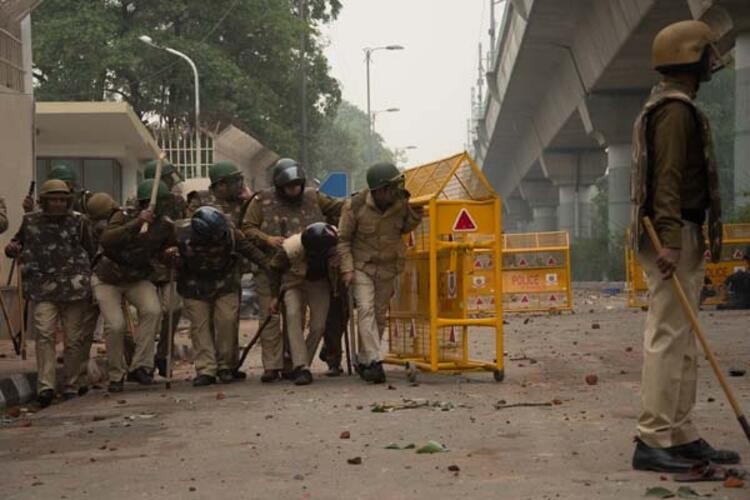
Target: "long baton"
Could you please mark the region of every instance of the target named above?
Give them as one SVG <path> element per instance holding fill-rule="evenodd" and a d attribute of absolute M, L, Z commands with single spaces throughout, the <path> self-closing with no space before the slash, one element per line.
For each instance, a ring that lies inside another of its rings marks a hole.
<path fill-rule="evenodd" d="M 750 426 L 725 377 L 717 361 L 715 356 L 708 343 L 704 332 L 696 314 L 691 306 L 680 281 L 675 273 L 669 279 L 672 283 L 685 313 L 688 317 L 697 338 L 700 343 L 717 379 L 723 390 L 748 441 L 750 441 Z M 649 217 L 644 217 L 643 222 L 644 226 L 655 249 L 660 252 L 662 248 L 659 238 Z"/>
<path fill-rule="evenodd" d="M 149 211 L 154 212 L 156 208 L 158 193 L 158 189 L 160 185 L 162 169 L 166 159 L 165 153 L 161 152 L 159 154 L 155 171 L 154 181 L 152 187 L 150 199 L 148 207 Z M 150 224 L 146 223 L 141 226 L 140 233 L 143 234 L 147 232 Z"/>
<path fill-rule="evenodd" d="M 168 343 L 166 365 L 166 389 L 171 389 L 172 371 L 173 332 L 174 320 L 174 305 L 176 292 L 175 267 L 170 267 L 169 286 L 167 302 L 168 312 L 168 328 L 167 337 Z"/>
<path fill-rule="evenodd" d="M 354 365 L 358 364 L 357 354 L 358 352 L 358 338 L 355 318 L 354 317 L 354 303 L 352 287 L 350 285 L 347 291 L 349 314 L 349 331 L 351 352 L 353 353 Z"/>
<path fill-rule="evenodd" d="M 247 357 L 249 352 L 252 348 L 258 341 L 263 331 L 270 322 L 275 314 L 269 312 L 269 313 L 250 342 L 245 346 L 238 362 L 235 368 L 235 372 L 240 370 L 245 361 Z"/>
<path fill-rule="evenodd" d="M 26 326 L 27 304 L 23 299 L 22 280 L 20 269 L 16 274 L 16 280 L 18 296 L 18 300 L 20 324 L 20 352 L 22 360 L 27 360 L 26 349 Z"/>

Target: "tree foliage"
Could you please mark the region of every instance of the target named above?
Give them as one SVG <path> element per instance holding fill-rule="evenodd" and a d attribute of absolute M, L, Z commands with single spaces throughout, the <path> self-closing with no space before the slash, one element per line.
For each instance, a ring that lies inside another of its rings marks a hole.
<path fill-rule="evenodd" d="M 172 55 L 145 45 L 137 38 L 147 34 L 158 44 L 186 52 L 195 62 L 200 73 L 202 125 L 211 127 L 217 122 L 239 120 L 263 143 L 284 155 L 299 155 L 301 141 L 300 126 L 301 107 L 300 88 L 302 67 L 307 76 L 308 92 L 309 136 L 315 136 L 334 116 L 341 98 L 338 82 L 330 76 L 319 33 L 319 26 L 336 18 L 341 8 L 341 0 L 180 0 L 164 1 L 142 0 L 45 0 L 33 15 L 36 94 L 40 100 L 126 100 L 143 120 L 158 118 L 166 124 L 193 124 L 193 73 L 185 62 Z M 300 48 L 303 38 L 306 46 L 303 59 Z"/>

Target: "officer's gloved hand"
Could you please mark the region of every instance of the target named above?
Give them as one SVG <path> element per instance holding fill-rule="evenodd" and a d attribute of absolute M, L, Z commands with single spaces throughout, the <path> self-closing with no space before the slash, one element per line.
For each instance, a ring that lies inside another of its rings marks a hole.
<path fill-rule="evenodd" d="M 22 207 L 24 212 L 27 213 L 31 212 L 34 208 L 35 204 L 34 200 L 32 196 L 27 195 L 24 199 L 22 203 Z"/>
<path fill-rule="evenodd" d="M 11 241 L 6 245 L 5 250 L 6 257 L 14 259 L 21 253 L 22 247 L 19 243 L 15 241 Z"/>
<path fill-rule="evenodd" d="M 179 263 L 180 259 L 180 255 L 179 250 L 176 246 L 167 248 L 164 252 L 164 257 L 165 263 L 173 267 L 177 267 Z"/>

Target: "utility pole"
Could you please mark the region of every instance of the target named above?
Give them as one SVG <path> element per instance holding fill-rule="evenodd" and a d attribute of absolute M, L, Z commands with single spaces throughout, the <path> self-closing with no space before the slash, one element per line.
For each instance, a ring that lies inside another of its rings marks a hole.
<path fill-rule="evenodd" d="M 303 24 L 300 34 L 300 83 L 301 117 L 301 141 L 302 165 L 309 169 L 309 142 L 308 137 L 307 88 L 306 65 L 307 25 L 307 17 L 306 0 L 299 0 L 299 14 Z"/>
<path fill-rule="evenodd" d="M 496 23 L 495 10 L 496 0 L 489 0 L 490 6 L 490 22 L 489 35 L 490 39 L 489 58 L 489 64 L 491 65 L 494 59 L 494 54 L 496 43 Z"/>
<path fill-rule="evenodd" d="M 481 116 L 484 99 L 483 98 L 483 88 L 485 79 L 483 63 L 483 59 L 482 46 L 481 41 L 478 46 L 478 69 L 477 90 L 478 112 L 478 116 Z"/>

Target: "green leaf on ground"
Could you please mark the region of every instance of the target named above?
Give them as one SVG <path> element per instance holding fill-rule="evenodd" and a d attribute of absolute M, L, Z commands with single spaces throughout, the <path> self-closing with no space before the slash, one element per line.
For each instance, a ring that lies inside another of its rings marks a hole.
<path fill-rule="evenodd" d="M 427 444 L 420 448 L 416 450 L 416 453 L 421 454 L 429 454 L 446 452 L 447 450 L 443 445 L 435 441 L 429 440 Z"/>
<path fill-rule="evenodd" d="M 675 498 L 675 493 L 670 490 L 663 487 L 653 487 L 647 489 L 644 496 L 647 497 L 652 497 L 665 499 L 666 498 Z"/>

